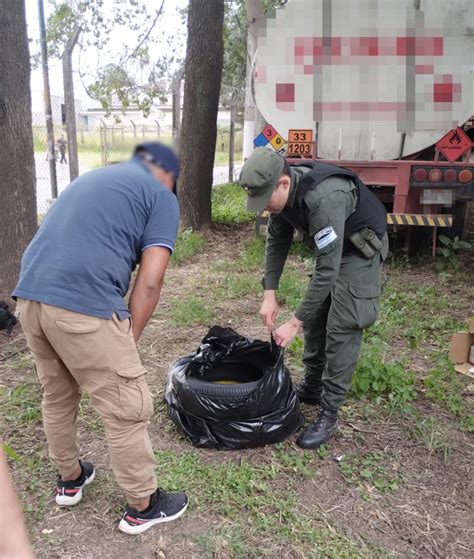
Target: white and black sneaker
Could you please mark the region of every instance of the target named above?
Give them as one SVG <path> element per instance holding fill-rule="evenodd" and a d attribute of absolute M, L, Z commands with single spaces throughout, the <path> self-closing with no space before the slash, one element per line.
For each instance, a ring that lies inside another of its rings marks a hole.
<path fill-rule="evenodd" d="M 95 479 L 95 469 L 94 465 L 86 461 L 79 461 L 82 469 L 81 475 L 75 480 L 64 481 L 60 479 L 57 484 L 56 503 L 61 506 L 71 506 L 79 503 L 82 498 L 82 493 L 84 486 L 89 484 Z"/>
<path fill-rule="evenodd" d="M 142 533 L 157 524 L 171 521 L 180 517 L 185 511 L 188 505 L 188 498 L 184 492 L 167 492 L 157 489 L 157 491 L 151 495 L 150 504 L 148 508 L 140 512 L 132 507 L 127 507 L 119 524 L 119 529 L 126 534 L 134 535 Z"/>

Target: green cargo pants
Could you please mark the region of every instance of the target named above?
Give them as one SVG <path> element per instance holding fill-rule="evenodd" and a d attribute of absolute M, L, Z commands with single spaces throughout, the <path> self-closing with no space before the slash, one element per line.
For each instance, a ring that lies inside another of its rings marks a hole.
<path fill-rule="evenodd" d="M 343 256 L 338 277 L 329 295 L 313 320 L 304 322 L 304 346 L 303 362 L 305 370 L 305 384 L 316 393 L 321 393 L 322 404 L 325 408 L 336 411 L 344 404 L 360 354 L 363 330 L 369 327 L 377 320 L 379 312 L 379 298 L 382 292 L 381 275 L 383 264 L 388 252 L 388 239 L 385 237 L 383 249 L 370 260 L 353 252 Z"/>

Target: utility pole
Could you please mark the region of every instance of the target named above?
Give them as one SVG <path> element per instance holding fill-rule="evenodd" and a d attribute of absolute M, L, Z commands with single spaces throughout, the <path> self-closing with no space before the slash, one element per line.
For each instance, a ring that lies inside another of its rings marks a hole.
<path fill-rule="evenodd" d="M 67 146 L 69 161 L 69 174 L 71 182 L 78 177 L 79 173 L 76 121 L 74 91 L 72 61 L 72 54 L 79 37 L 80 32 L 80 28 L 76 28 L 73 32 L 67 44 L 62 58 L 63 70 L 64 95 L 66 116 Z"/>
<path fill-rule="evenodd" d="M 44 102 L 46 121 L 48 152 L 48 157 L 50 174 L 51 190 L 52 199 L 58 198 L 58 193 L 54 136 L 54 133 L 49 79 L 48 60 L 44 11 L 43 0 L 38 0 L 38 6 L 40 30 L 41 56 L 42 62 L 44 97 Z"/>

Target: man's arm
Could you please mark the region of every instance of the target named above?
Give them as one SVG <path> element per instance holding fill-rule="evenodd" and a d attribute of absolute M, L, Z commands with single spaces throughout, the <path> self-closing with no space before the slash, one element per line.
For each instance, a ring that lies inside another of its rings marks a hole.
<path fill-rule="evenodd" d="M 345 219 L 348 214 L 347 201 L 348 197 L 346 193 L 336 191 L 328 196 L 310 218 L 312 222 L 312 231 L 315 242 L 316 263 L 314 272 L 304 298 L 295 314 L 296 318 L 303 321 L 313 318 L 330 293 L 331 289 L 337 278 L 340 267 L 344 242 Z"/>
<path fill-rule="evenodd" d="M 0 439 L 0 526 L 2 527 L 0 531 L 0 557 L 7 559 L 30 559 L 34 558 L 30 545 L 25 525 L 20 503 L 15 492 L 2 446 L 2 442 Z"/>
<path fill-rule="evenodd" d="M 279 309 L 275 293 L 278 288 L 279 282 L 293 237 L 294 232 L 294 228 L 280 216 L 276 215 L 272 215 L 270 219 L 266 244 L 266 251 L 265 274 L 263 281 L 263 286 L 265 291 L 263 303 L 260 310 L 260 315 L 264 324 L 271 331 L 278 314 Z"/>
<path fill-rule="evenodd" d="M 170 256 L 170 249 L 159 246 L 154 246 L 146 249 L 142 253 L 140 266 L 137 276 L 130 298 L 129 307 L 132 318 L 133 332 L 136 344 L 137 343 L 158 302 Z"/>

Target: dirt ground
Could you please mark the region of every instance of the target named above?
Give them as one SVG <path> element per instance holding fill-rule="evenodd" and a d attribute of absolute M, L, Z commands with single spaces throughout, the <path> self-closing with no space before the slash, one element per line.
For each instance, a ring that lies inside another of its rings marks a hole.
<path fill-rule="evenodd" d="M 149 428 L 158 459 L 157 476 L 169 484 L 174 479 L 187 485 L 191 504 L 186 514 L 179 520 L 134 538 L 118 532 L 117 524 L 125 501 L 114 482 L 100 420 L 84 400 L 78 426 L 83 457 L 95 463 L 98 475 L 79 505 L 67 511 L 54 505 L 55 468 L 49 463 L 39 410 L 40 391 L 20 327 L 9 338 L 0 333 L 0 404 L 2 437 L 17 458 L 9 460 L 16 486 L 24 506 L 28 528 L 38 558 L 94 558 L 131 557 L 183 559 L 194 558 L 260 557 L 273 558 L 344 557 L 468 558 L 474 556 L 472 511 L 473 499 L 473 438 L 463 421 L 472 411 L 473 383 L 461 378 L 458 386 L 461 410 L 456 413 L 428 394 L 424 380 L 434 363 L 434 353 L 448 350 L 450 331 L 442 332 L 432 339 L 422 333 L 416 348 L 409 348 L 414 335 L 395 330 L 386 358 L 402 360 L 406 369 L 416 373 L 417 398 L 411 404 L 411 411 L 391 411 L 378 399 L 349 400 L 342 413 L 340 433 L 320 453 L 300 450 L 295 443 L 297 435 L 280 445 L 251 450 L 224 452 L 196 449 L 175 430 L 161 401 L 168 368 L 175 359 L 194 350 L 212 324 L 229 325 L 241 333 L 264 339 L 268 336 L 258 317 L 261 294 L 258 288 L 242 295 L 226 296 L 226 278 L 246 275 L 231 267 L 253 235 L 251 227 L 221 228 L 206 234 L 203 248 L 191 258 L 173 266 L 168 272 L 161 302 L 140 343 L 140 351 L 157 406 Z M 435 298 L 456 302 L 433 311 L 433 325 L 440 318 L 464 321 L 472 311 L 472 268 L 470 259 L 460 274 L 446 278 L 430 264 L 387 266 L 388 283 L 398 290 L 411 289 L 416 294 L 417 289 L 436 289 Z M 172 318 L 175 307 L 192 294 L 206 302 L 207 315 L 194 323 L 184 324 Z M 314 408 L 302 406 L 308 422 L 315 416 Z M 257 286 L 261 270 L 249 272 Z M 291 367 L 295 380 L 302 378 L 296 367 Z M 434 418 L 427 433 L 422 430 Z M 218 479 L 220 471 L 227 484 Z M 248 471 L 249 478 L 238 477 Z"/>

